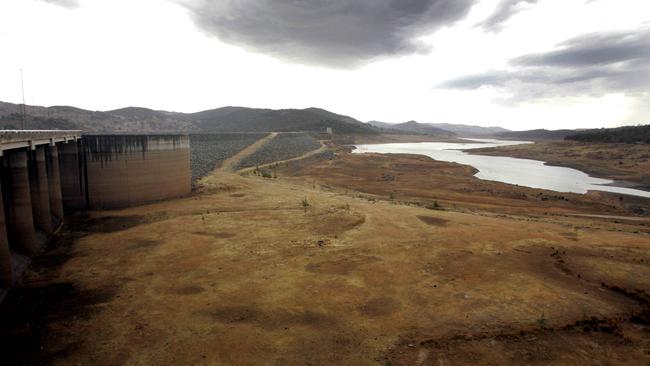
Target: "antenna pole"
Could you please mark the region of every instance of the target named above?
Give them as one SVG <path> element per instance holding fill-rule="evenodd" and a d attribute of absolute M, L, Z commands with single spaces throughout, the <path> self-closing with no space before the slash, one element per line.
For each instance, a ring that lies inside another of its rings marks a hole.
<path fill-rule="evenodd" d="M 24 70 L 20 69 L 21 82 L 22 98 L 22 129 L 25 130 L 26 128 L 26 110 L 25 97 L 24 88 L 23 71 Z"/>

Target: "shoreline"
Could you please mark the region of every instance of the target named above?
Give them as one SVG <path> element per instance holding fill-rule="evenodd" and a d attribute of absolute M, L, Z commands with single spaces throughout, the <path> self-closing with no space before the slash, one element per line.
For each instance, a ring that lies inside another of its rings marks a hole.
<path fill-rule="evenodd" d="M 614 182 L 605 185 L 617 187 L 635 189 L 650 192 L 650 152 L 650 145 L 636 145 L 608 143 L 584 143 L 560 141 L 553 142 L 536 142 L 523 148 L 519 146 L 512 146 L 472 150 L 467 152 L 474 155 L 500 156 L 544 161 L 546 165 L 575 169 L 596 178 L 607 179 Z"/>
<path fill-rule="evenodd" d="M 639 183 L 623 180 L 619 180 L 608 177 L 596 175 L 592 172 L 586 171 L 574 166 L 569 166 L 569 164 L 560 164 L 532 158 L 526 158 L 515 156 L 505 155 L 497 155 L 474 153 L 477 149 L 462 149 L 461 151 L 469 155 L 488 156 L 498 156 L 524 160 L 532 160 L 540 162 L 545 166 L 566 168 L 574 170 L 585 174 L 592 178 L 611 180 L 611 183 L 601 184 L 593 184 L 593 186 L 615 187 L 618 188 L 631 189 L 647 193 L 650 193 L 650 187 Z M 607 194 L 632 196 L 636 198 L 649 198 L 644 196 L 627 193 L 610 191 L 598 189 L 589 189 L 583 193 L 564 191 L 559 191 L 548 189 L 554 192 L 561 193 L 574 193 L 586 195 L 591 191 L 595 191 Z M 528 188 L 539 189 L 538 187 L 529 186 L 503 181 L 484 179 L 476 176 L 480 171 L 474 165 L 469 164 L 457 163 L 468 166 L 477 171 L 474 175 L 479 179 L 486 181 L 498 182 L 515 186 L 523 186 Z M 422 156 L 430 158 L 434 160 L 449 162 L 445 160 L 439 160 L 424 154 L 411 153 L 409 154 Z M 349 146 L 353 154 L 358 149 L 356 144 Z M 377 145 L 381 143 L 370 143 L 368 144 L 357 144 L 360 145 Z M 395 153 L 387 153 L 373 152 L 379 154 L 397 154 Z M 529 144 L 519 144 L 522 145 L 528 145 L 536 143 L 534 141 Z M 508 145 L 504 147 L 517 146 L 519 145 Z M 498 148 L 489 147 L 485 149 L 496 149 Z M 474 143 L 486 143 L 477 141 Z M 464 140 L 468 142 L 473 140 Z"/>
<path fill-rule="evenodd" d="M 376 136 L 355 136 L 354 141 L 352 145 L 380 144 L 397 143 L 409 143 L 432 142 L 462 143 L 470 140 L 458 137 L 457 138 L 453 137 L 449 138 L 443 137 L 438 137 L 430 135 L 390 134 L 383 134 Z"/>

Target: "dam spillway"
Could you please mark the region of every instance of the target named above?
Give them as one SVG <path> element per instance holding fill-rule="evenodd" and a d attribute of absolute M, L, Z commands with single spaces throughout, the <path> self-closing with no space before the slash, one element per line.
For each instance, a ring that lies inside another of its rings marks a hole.
<path fill-rule="evenodd" d="M 47 239 L 63 220 L 65 210 L 120 208 L 183 196 L 191 192 L 189 135 L 82 135 L 82 131 L 0 131 L 0 191 L 0 287 L 10 287 L 20 275 L 30 257 L 36 255 L 45 245 Z"/>

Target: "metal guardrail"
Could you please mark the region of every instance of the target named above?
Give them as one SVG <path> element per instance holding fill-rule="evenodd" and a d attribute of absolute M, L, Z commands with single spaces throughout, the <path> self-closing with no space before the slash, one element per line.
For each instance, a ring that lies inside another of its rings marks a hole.
<path fill-rule="evenodd" d="M 58 142 L 62 142 L 75 141 L 80 138 L 82 134 L 82 130 L 0 130 L 0 156 L 2 156 L 2 152 L 8 150 L 28 147 L 32 149 L 39 145 L 53 145 Z"/>

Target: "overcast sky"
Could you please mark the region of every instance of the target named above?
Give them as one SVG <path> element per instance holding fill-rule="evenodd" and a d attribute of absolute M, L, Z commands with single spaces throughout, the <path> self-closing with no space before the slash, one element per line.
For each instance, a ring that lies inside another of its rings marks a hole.
<path fill-rule="evenodd" d="M 21 102 L 19 69 L 23 68 L 27 105 L 70 105 L 93 110 L 109 110 L 132 105 L 188 113 L 229 105 L 270 108 L 301 108 L 316 106 L 363 120 L 468 123 L 486 126 L 497 125 L 513 129 L 602 127 L 650 122 L 650 0 L 92 0 L 0 0 L 0 101 Z"/>

